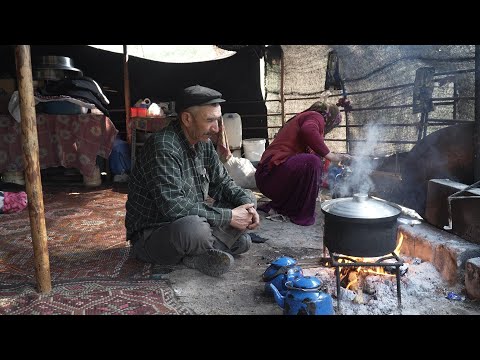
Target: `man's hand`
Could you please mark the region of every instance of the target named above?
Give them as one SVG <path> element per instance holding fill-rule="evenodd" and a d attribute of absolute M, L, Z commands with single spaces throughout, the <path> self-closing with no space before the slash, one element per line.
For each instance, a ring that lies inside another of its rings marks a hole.
<path fill-rule="evenodd" d="M 245 204 L 232 209 L 232 219 L 230 225 L 235 228 L 242 230 L 246 230 L 247 228 L 252 229 L 257 227 L 259 223 L 259 216 L 254 207 L 254 203 L 248 203 L 250 204 Z"/>
<path fill-rule="evenodd" d="M 250 230 L 252 230 L 258 227 L 260 223 L 260 219 L 259 215 L 256 210 L 254 206 L 248 208 L 249 213 L 252 214 L 252 220 L 251 224 L 246 227 Z"/>

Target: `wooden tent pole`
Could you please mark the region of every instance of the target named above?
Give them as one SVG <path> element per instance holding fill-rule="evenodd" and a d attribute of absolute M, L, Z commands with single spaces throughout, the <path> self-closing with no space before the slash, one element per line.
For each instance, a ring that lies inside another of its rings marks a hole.
<path fill-rule="evenodd" d="M 474 127 L 473 139 L 474 147 L 474 182 L 480 181 L 480 45 L 475 45 L 475 105 L 474 112 L 475 110 Z"/>
<path fill-rule="evenodd" d="M 124 63 L 124 89 L 125 107 L 126 119 L 127 141 L 131 145 L 131 138 L 130 117 L 130 107 L 131 107 L 129 78 L 128 61 L 128 52 L 127 45 L 123 45 Z"/>
<path fill-rule="evenodd" d="M 22 136 L 22 145 L 25 170 L 26 188 L 30 221 L 31 233 L 33 242 L 34 262 L 37 286 L 39 293 L 47 293 L 51 291 L 51 281 L 44 208 L 42 188 L 39 161 L 39 153 L 34 96 L 31 62 L 30 45 L 16 45 L 16 67 L 19 92 Z"/>
<path fill-rule="evenodd" d="M 285 64 L 284 53 L 283 49 L 281 49 L 280 68 L 281 66 L 280 89 L 281 108 L 282 120 L 282 126 L 286 125 L 285 124 L 285 98 L 284 93 L 285 87 L 284 83 L 285 79 Z"/>

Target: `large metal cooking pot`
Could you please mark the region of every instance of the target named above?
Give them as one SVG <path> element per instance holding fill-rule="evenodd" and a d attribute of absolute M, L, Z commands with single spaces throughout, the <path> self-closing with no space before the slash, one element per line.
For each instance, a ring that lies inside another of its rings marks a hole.
<path fill-rule="evenodd" d="M 324 234 L 324 244 L 330 252 L 338 254 L 360 257 L 375 257 L 389 254 L 395 250 L 397 237 L 397 219 L 401 213 L 401 209 L 398 205 L 385 201 L 373 199 L 366 194 L 354 194 L 353 197 L 341 198 L 325 201 L 321 206 L 322 211 L 325 215 Z"/>

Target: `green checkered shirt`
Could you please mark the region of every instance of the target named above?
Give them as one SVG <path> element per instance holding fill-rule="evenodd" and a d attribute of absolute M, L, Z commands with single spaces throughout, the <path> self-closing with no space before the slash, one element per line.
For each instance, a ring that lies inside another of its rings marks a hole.
<path fill-rule="evenodd" d="M 236 185 L 219 159 L 213 144 L 210 140 L 206 143 L 200 142 L 194 146 L 190 145 L 184 135 L 178 120 L 174 120 L 165 128 L 149 137 L 140 151 L 133 170 L 129 178 L 125 224 L 127 231 L 127 240 L 130 240 L 134 232 L 148 228 L 157 227 L 188 215 L 196 215 L 206 218 L 211 226 L 222 226 L 230 223 L 233 214 L 230 209 L 209 206 L 204 202 L 208 195 L 216 200 L 231 203 L 234 207 L 251 202 L 249 197 L 242 188 Z"/>

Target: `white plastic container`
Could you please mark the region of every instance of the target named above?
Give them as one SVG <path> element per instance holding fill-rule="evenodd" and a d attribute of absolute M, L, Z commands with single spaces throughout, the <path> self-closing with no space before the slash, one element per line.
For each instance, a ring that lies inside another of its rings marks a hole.
<path fill-rule="evenodd" d="M 237 150 L 232 150 L 231 152 L 234 157 L 242 158 L 240 157 L 242 157 L 241 154 L 241 150 L 239 149 L 235 149 Z"/>
<path fill-rule="evenodd" d="M 242 124 L 240 115 L 237 113 L 225 113 L 223 116 L 223 121 L 225 129 L 226 134 L 228 139 L 229 148 L 232 150 L 241 149 L 242 143 Z"/>
<path fill-rule="evenodd" d="M 265 148 L 266 140 L 261 138 L 253 138 L 249 139 L 244 139 L 243 142 L 244 157 L 253 162 L 254 161 L 260 161 L 262 155 L 265 150 Z"/>

